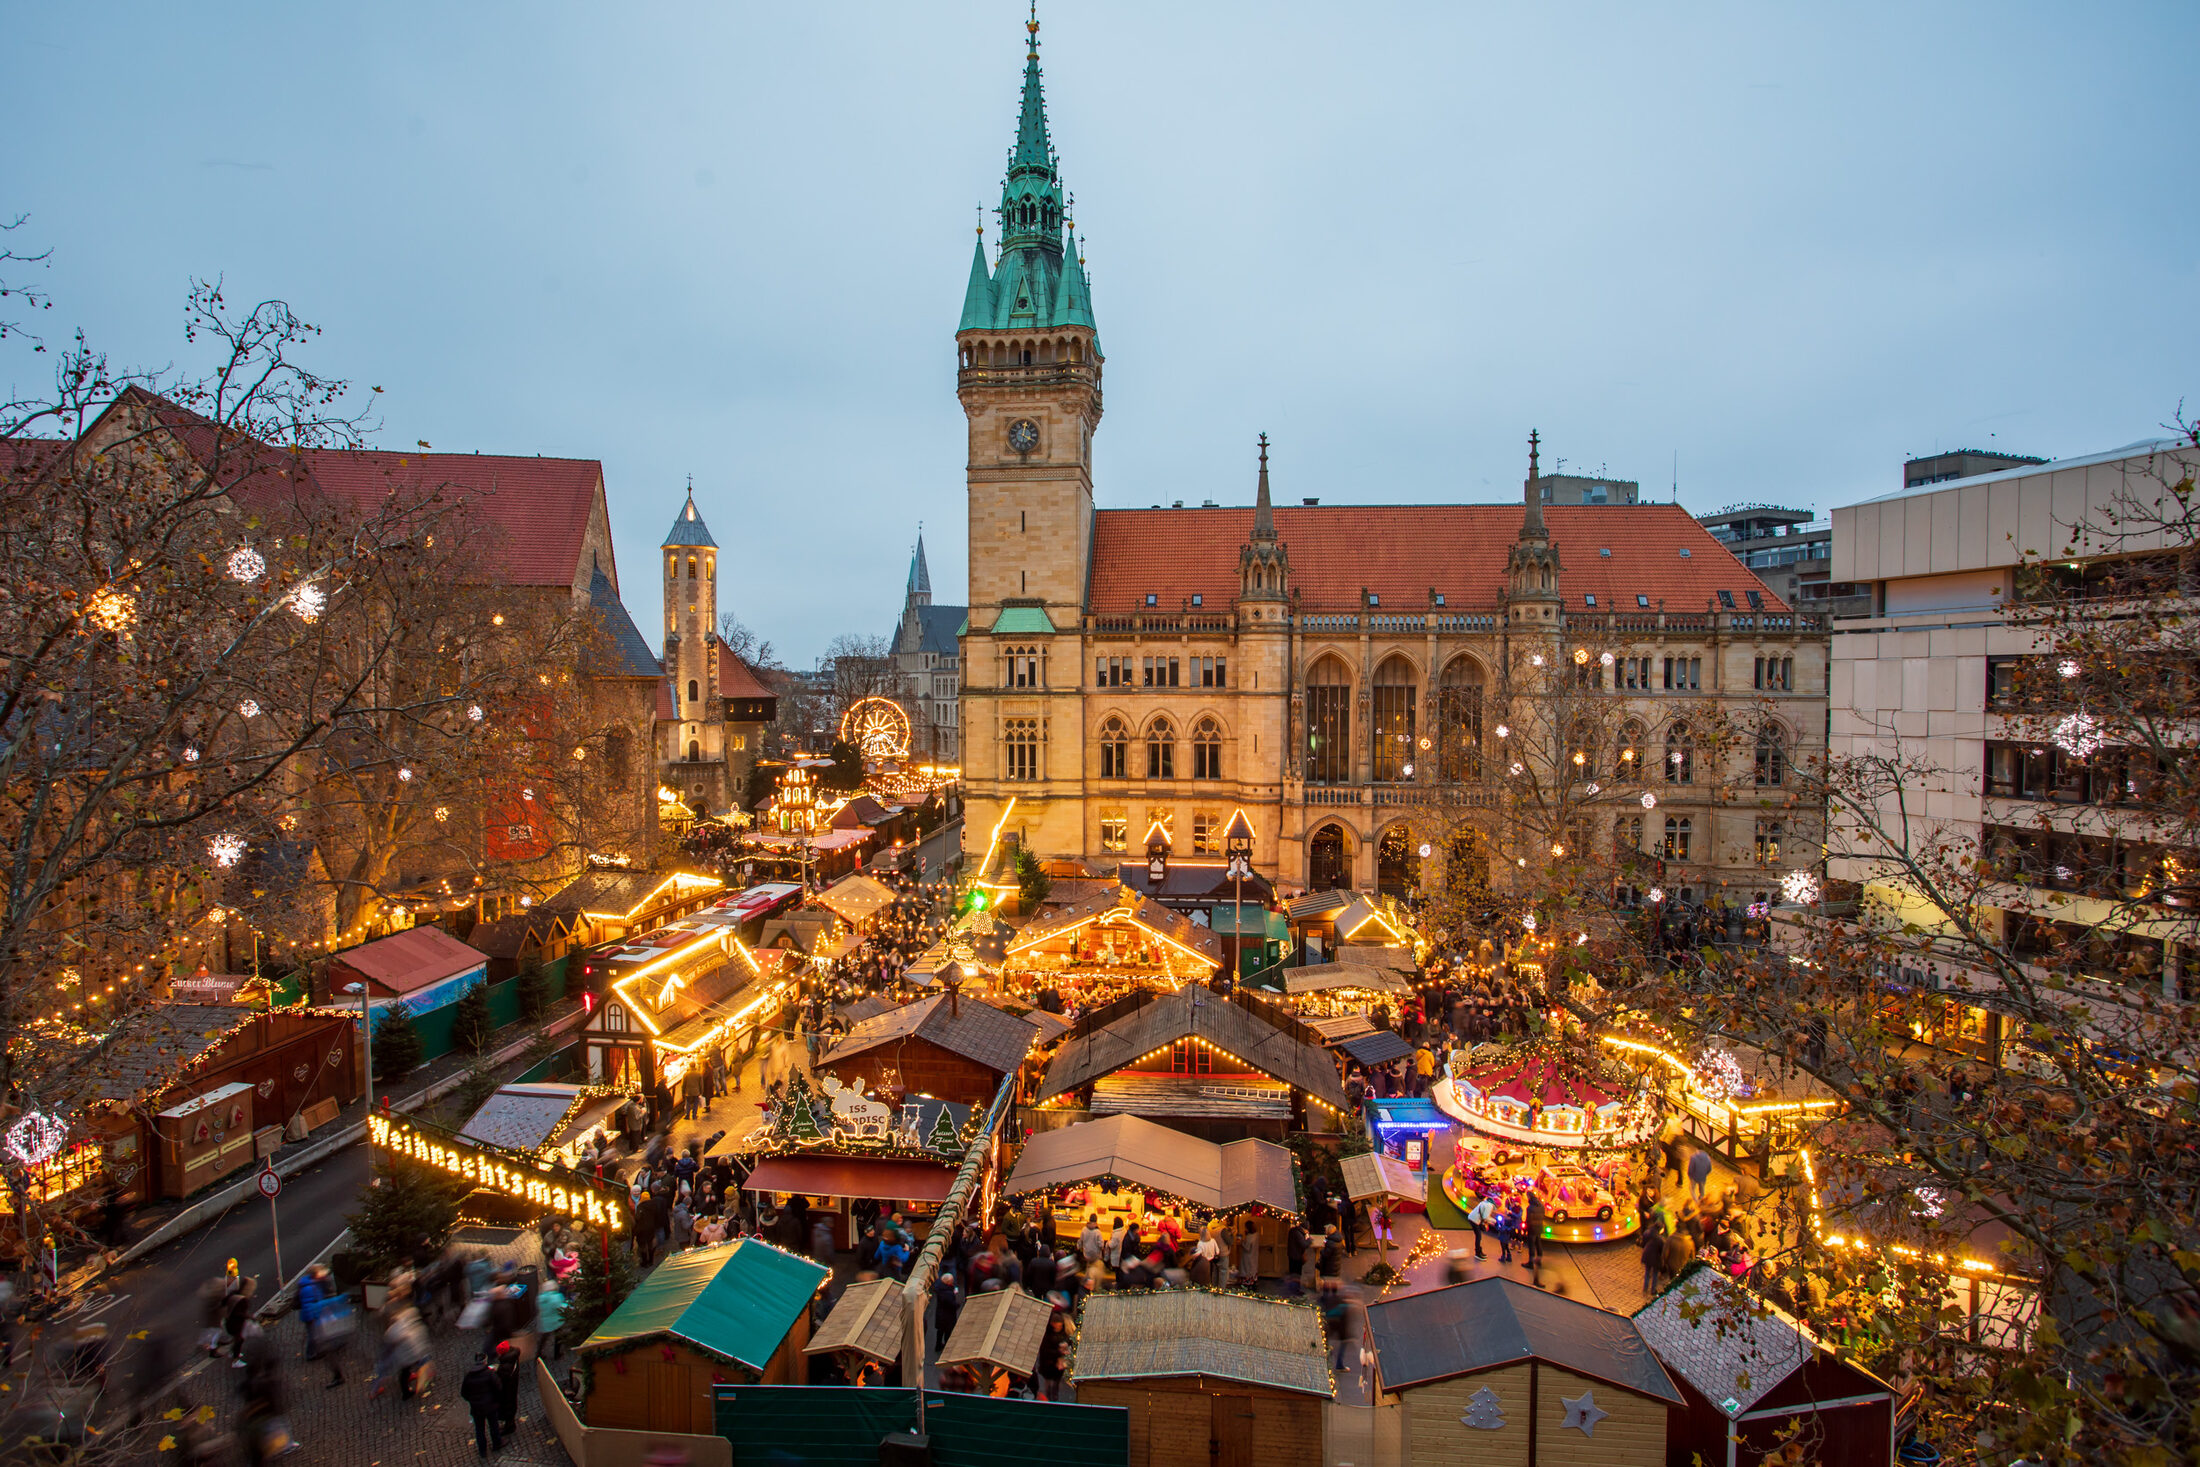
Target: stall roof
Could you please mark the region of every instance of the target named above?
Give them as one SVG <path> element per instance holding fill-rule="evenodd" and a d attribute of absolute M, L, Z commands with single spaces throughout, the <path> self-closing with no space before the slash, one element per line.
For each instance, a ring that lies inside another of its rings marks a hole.
<path fill-rule="evenodd" d="M 1371 1020 L 1363 1014 L 1350 1014 L 1331 1017 L 1304 1016 L 1301 1021 L 1321 1036 L 1325 1044 L 1333 1046 L 1354 1037 L 1374 1032 L 1374 1026 Z"/>
<path fill-rule="evenodd" d="M 1404 941 L 1404 931 L 1376 905 L 1363 896 L 1356 898 L 1348 905 L 1336 913 L 1333 923 L 1340 940 L 1347 941 L 1364 931 L 1370 938 L 1385 935 L 1400 942 Z"/>
<path fill-rule="evenodd" d="M 946 1200 L 958 1168 L 952 1165 L 911 1160 L 825 1154 L 779 1154 L 760 1159 L 743 1187 L 750 1191 L 935 1203 Z"/>
<path fill-rule="evenodd" d="M 161 1088 L 257 1011 L 239 1006 L 170 1003 L 149 1007 L 126 1017 L 96 1048 L 89 1048 L 67 1064 L 78 1073 L 73 1082 L 65 1078 L 58 1098 L 75 1105 L 98 1101 L 129 1100 L 141 1092 Z"/>
<path fill-rule="evenodd" d="M 1007 949 L 1011 956 L 1100 919 L 1111 911 L 1120 912 L 1127 920 L 1172 943 L 1212 967 L 1221 965 L 1221 945 L 1211 930 L 1118 883 L 1065 908 L 1036 917 L 1017 933 Z"/>
<path fill-rule="evenodd" d="M 1026 1143 L 1004 1190 L 1015 1194 L 1112 1177 L 1183 1198 L 1205 1209 L 1232 1209 L 1257 1203 L 1294 1216 L 1299 1210 L 1291 1153 L 1282 1146 L 1250 1137 L 1218 1145 L 1126 1113 L 1034 1134 Z"/>
<path fill-rule="evenodd" d="M 821 1069 L 889 1044 L 919 1038 L 1002 1075 L 1015 1071 L 1038 1038 L 1038 1030 L 1032 1023 L 972 998 L 939 994 L 856 1023 L 837 1046 L 816 1063 Z"/>
<path fill-rule="evenodd" d="M 1279 941 L 1287 939 L 1289 935 L 1287 922 L 1283 914 L 1249 901 L 1243 905 L 1244 930 L 1248 934 Z M 1210 909 L 1210 929 L 1220 935 L 1236 935 L 1239 909 L 1235 902 L 1217 901 Z"/>
<path fill-rule="evenodd" d="M 941 1366 L 987 1364 L 1026 1378 L 1035 1373 L 1041 1345 L 1053 1308 L 1019 1288 L 977 1294 L 966 1302 L 950 1336 L 935 1363 Z"/>
<path fill-rule="evenodd" d="M 818 894 L 813 900 L 852 923 L 861 923 L 893 903 L 898 895 L 884 883 L 869 875 L 859 872 L 844 878 Z"/>
<path fill-rule="evenodd" d="M 658 1336 L 670 1336 L 760 1373 L 830 1270 L 751 1238 L 738 1241 L 682 1251 L 661 1261 L 580 1347 L 581 1352 L 595 1353 Z"/>
<path fill-rule="evenodd" d="M 400 996 L 412 993 L 486 965 L 488 956 L 436 927 L 420 926 L 335 954 L 334 960 Z"/>
<path fill-rule="evenodd" d="M 1237 1002 L 1197 985 L 1156 997 L 1101 1028 L 1066 1040 L 1049 1066 L 1038 1100 L 1043 1101 L 1094 1081 L 1182 1038 L 1198 1037 L 1277 1080 L 1291 1084 L 1341 1113 L 1348 1105 L 1333 1059 L 1323 1050 L 1305 1042 Z"/>
<path fill-rule="evenodd" d="M 851 1351 L 888 1364 L 900 1355 L 907 1308 L 902 1281 L 883 1277 L 850 1283 L 804 1347 L 805 1356 Z"/>
<path fill-rule="evenodd" d="M 1678 1406 L 1685 1402 L 1631 1319 L 1503 1278 L 1487 1278 L 1369 1304 L 1366 1310 L 1383 1389 L 1395 1391 L 1536 1358 L 1584 1376 Z"/>
<path fill-rule="evenodd" d="M 1381 1197 L 1394 1197 L 1420 1204 L 1427 1195 L 1428 1185 L 1407 1163 L 1377 1152 L 1366 1152 L 1340 1159 L 1340 1167 L 1349 1198 L 1358 1201 Z"/>
<path fill-rule="evenodd" d="M 1151 880 L 1150 872 L 1144 863 L 1123 863 L 1116 878 L 1125 885 L 1162 903 L 1205 905 L 1212 902 L 1233 900 L 1241 888 L 1248 908 L 1265 905 L 1274 895 L 1271 883 L 1255 871 L 1240 883 L 1230 878 L 1226 861 L 1171 858 L 1158 888 Z"/>
<path fill-rule="evenodd" d="M 1345 909 L 1357 899 L 1352 891 L 1334 889 L 1320 892 L 1304 894 L 1290 899 L 1286 904 L 1286 916 L 1293 922 L 1314 920 Z"/>
<path fill-rule="evenodd" d="M 1633 1317 L 1637 1328 L 1661 1361 L 1731 1418 L 1742 1415 L 1818 1354 L 1819 1344 L 1797 1320 L 1727 1276 L 1699 1262 Z M 1868 1373 L 1844 1361 L 1840 1362 L 1883 1390 L 1889 1387 Z"/>
<path fill-rule="evenodd" d="M 1181 1376 L 1205 1376 L 1329 1398 L 1334 1392 L 1320 1312 L 1313 1304 L 1254 1296 L 1170 1290 L 1132 1293 L 1110 1292 L 1091 1295 L 1083 1306 L 1072 1377 L 1075 1382 Z"/>
<path fill-rule="evenodd" d="M 1348 960 L 1341 953 L 1338 961 L 1285 970 L 1285 992 L 1295 996 L 1309 993 L 1356 988 L 1401 995 L 1411 992 L 1411 986 L 1393 971 Z M 1347 948 L 1345 954 L 1357 951 Z"/>
<path fill-rule="evenodd" d="M 552 1082 L 529 1082 L 502 1086 L 473 1113 L 459 1133 L 462 1139 L 471 1139 L 516 1150 L 530 1151 L 567 1139 L 563 1133 L 573 1133 L 618 1108 L 626 1099 L 622 1093 L 605 1091 L 592 1094 L 582 1085 Z M 570 1114 L 578 1125 L 562 1124 Z"/>
<path fill-rule="evenodd" d="M 1372 1033 L 1343 1040 L 1337 1047 L 1355 1061 L 1364 1066 L 1383 1065 L 1414 1054 L 1413 1047 L 1393 1031 L 1379 1030 Z"/>

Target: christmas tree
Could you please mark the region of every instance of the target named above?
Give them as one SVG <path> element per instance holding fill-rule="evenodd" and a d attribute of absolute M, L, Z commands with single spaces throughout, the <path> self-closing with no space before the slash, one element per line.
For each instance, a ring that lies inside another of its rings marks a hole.
<path fill-rule="evenodd" d="M 566 1314 L 559 1335 L 572 1348 L 586 1340 L 632 1291 L 638 1281 L 632 1250 L 623 1237 L 611 1242 L 607 1262 L 604 1247 L 599 1239 L 582 1240 L 577 1249 L 579 1265 L 565 1291 L 567 1299 Z"/>
<path fill-rule="evenodd" d="M 959 1153 L 963 1148 L 963 1143 L 957 1132 L 950 1109 L 943 1102 L 937 1109 L 932 1126 L 926 1140 L 926 1149 L 938 1154 L 950 1155 Z"/>
<path fill-rule="evenodd" d="M 408 1261 L 423 1237 L 435 1251 L 444 1247 L 457 1217 L 459 1204 L 470 1188 L 416 1163 L 391 1158 L 387 1168 L 365 1192 L 361 1208 L 347 1218 L 353 1238 L 369 1270 L 378 1272 Z"/>
<path fill-rule="evenodd" d="M 788 1088 L 781 1114 L 782 1125 L 776 1127 L 784 1138 L 799 1143 L 813 1143 L 823 1139 L 830 1124 L 821 1126 L 813 1106 L 814 1099 L 806 1079 L 798 1075 Z"/>
<path fill-rule="evenodd" d="M 468 988 L 453 1007 L 452 1037 L 456 1044 L 469 1052 L 479 1054 L 485 1047 L 494 1028 L 485 983 L 477 982 Z"/>
<path fill-rule="evenodd" d="M 1470 1398 L 1467 1412 L 1461 1419 L 1463 1424 L 1471 1428 L 1483 1430 L 1502 1430 L 1506 1425 L 1503 1414 L 1503 1406 L 1493 1389 L 1484 1386 Z"/>
<path fill-rule="evenodd" d="M 393 1082 L 409 1073 L 421 1063 L 424 1056 L 424 1044 L 408 1005 L 398 1004 L 380 1012 L 375 1023 L 373 1037 L 373 1055 L 375 1079 Z"/>

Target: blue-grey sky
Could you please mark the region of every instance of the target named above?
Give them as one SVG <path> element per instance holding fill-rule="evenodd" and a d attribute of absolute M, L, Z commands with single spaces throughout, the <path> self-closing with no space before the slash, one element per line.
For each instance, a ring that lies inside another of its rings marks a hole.
<path fill-rule="evenodd" d="M 2190 109 L 2200 10 L 2188 4 L 1341 6 L 1326 4 L 1053 3 L 1041 12 L 1050 118 L 1084 235 L 1107 368 L 1096 477 L 1101 505 L 1250 499 L 1256 432 L 1274 435 L 1277 493 L 1338 503 L 1491 499 L 1516 495 L 1531 425 L 1568 466 L 1636 478 L 1700 510 L 1751 499 L 1827 507 L 1897 487 L 1904 455 L 1966 445 L 2066 456 L 2146 437 L 2199 388 L 2200 164 Z M 1021 5 L 37 5 L 9 0 L 0 121 L 11 138 L 0 212 L 31 214 L 18 242 L 52 247 L 50 335 L 79 324 L 120 359 L 182 361 L 181 302 L 189 276 L 222 274 L 233 299 L 282 296 L 326 329 L 317 364 L 384 390 L 382 443 L 602 459 L 629 604 L 643 628 L 659 624 L 652 556 L 688 476 L 723 547 L 721 599 L 801 665 L 838 633 L 888 631 L 920 519 L 940 601 L 959 600 L 964 573 L 963 436 L 951 348 L 979 205 L 992 206 L 1013 127 L 1023 46 Z"/>

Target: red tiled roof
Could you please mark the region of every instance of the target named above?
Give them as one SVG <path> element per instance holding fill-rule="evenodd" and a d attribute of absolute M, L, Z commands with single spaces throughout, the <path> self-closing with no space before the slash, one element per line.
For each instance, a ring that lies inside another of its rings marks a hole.
<path fill-rule="evenodd" d="M 1362 587 L 1380 596 L 1384 610 L 1424 611 L 1431 588 L 1446 596 L 1447 609 L 1489 609 L 1504 592 L 1506 556 L 1519 531 L 1524 510 L 1517 504 L 1407 506 L 1277 506 L 1276 528 L 1289 553 L 1293 585 L 1308 606 L 1357 607 Z M 1584 611 L 1584 594 L 1597 596 L 1596 610 L 1636 611 L 1638 593 L 1677 612 L 1702 612 L 1726 588 L 1742 611 L 1750 610 L 1747 590 L 1758 590 L 1767 609 L 1786 610 L 1787 604 L 1682 508 L 1671 503 L 1621 506 L 1547 506 L 1544 513 L 1564 568 L 1561 581 L 1568 612 Z M 1094 518 L 1090 610 L 1100 614 L 1134 614 L 1153 593 L 1159 610 L 1179 613 L 1198 592 L 1209 609 L 1226 610 L 1238 593 L 1240 549 L 1250 540 L 1254 510 L 1250 506 L 1190 509 L 1103 509 Z"/>
<path fill-rule="evenodd" d="M 657 685 L 656 716 L 659 721 L 675 721 L 679 717 L 672 689 L 671 678 L 660 678 Z"/>
<path fill-rule="evenodd" d="M 585 535 L 603 477 L 600 460 L 429 453 L 396 453 L 371 450 L 315 450 L 304 456 L 313 479 L 330 495 L 364 509 L 395 493 L 415 498 L 438 493 L 477 508 L 496 529 L 499 580 L 508 585 L 571 586 L 580 572 Z"/>
<path fill-rule="evenodd" d="M 434 926 L 418 926 L 334 955 L 336 962 L 398 994 L 408 994 L 486 963 L 487 956 Z"/>
<path fill-rule="evenodd" d="M 719 697 L 729 699 L 767 699 L 776 697 L 777 693 L 762 682 L 753 670 L 722 642 L 717 645 L 718 664 L 717 669 Z"/>

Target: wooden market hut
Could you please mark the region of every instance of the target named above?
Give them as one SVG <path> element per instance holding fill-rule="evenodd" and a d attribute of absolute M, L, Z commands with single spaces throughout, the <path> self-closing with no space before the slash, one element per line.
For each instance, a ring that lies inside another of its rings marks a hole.
<path fill-rule="evenodd" d="M 1223 965 L 1222 943 L 1212 931 L 1119 883 L 1066 907 L 1041 913 L 1023 926 L 1008 944 L 1004 977 L 1023 991 L 1091 984 L 1102 999 L 1127 985 L 1151 985 L 1172 988 L 1187 982 L 1204 983 Z"/>
<path fill-rule="evenodd" d="M 1026 1116 L 1034 1123 L 1066 1124 L 1092 1114 L 1136 1114 L 1192 1134 L 1224 1139 L 1253 1135 L 1279 1141 L 1288 1132 L 1343 1127 L 1353 1123 L 1338 1069 L 1316 1032 L 1273 1003 L 1243 991 L 1221 996 L 1199 985 L 1171 993 L 1137 992 L 1082 1016 L 1049 1065 L 1036 1097 L 1043 1108 Z"/>
<path fill-rule="evenodd" d="M 1636 1326 L 1679 1385 L 1687 1406 L 1669 1415 L 1665 1460 L 1669 1467 L 1688 1467 L 1698 1459 L 1712 1467 L 1755 1467 L 1799 1429 L 1823 1461 L 1854 1467 L 1889 1467 L 1894 1459 L 1897 1392 L 1879 1377 L 1841 1358 L 1809 1333 L 1799 1321 L 1717 1270 L 1698 1263 L 1634 1316 Z"/>
<path fill-rule="evenodd" d="M 1303 1208 L 1296 1162 L 1289 1149 L 1250 1137 L 1219 1145 L 1131 1115 L 1116 1115 L 1034 1134 L 1026 1141 L 1003 1191 L 1009 1196 L 1040 1192 L 1083 1194 L 1083 1201 L 1061 1200 L 1055 1218 L 1060 1241 L 1074 1241 L 1086 1213 L 1095 1211 L 1136 1221 L 1145 1216 L 1147 1193 L 1181 1200 L 1200 1213 L 1244 1213 L 1254 1216 L 1262 1242 L 1262 1273 L 1271 1276 L 1285 1271 L 1288 1226 Z"/>
<path fill-rule="evenodd" d="M 817 894 L 812 901 L 833 913 L 859 932 L 865 929 L 875 917 L 892 906 L 899 896 L 890 886 L 870 875 L 859 872 L 844 878 Z"/>
<path fill-rule="evenodd" d="M 840 1356 L 850 1384 L 885 1384 L 882 1378 L 861 1379 L 866 1368 L 889 1369 L 901 1354 L 908 1317 L 908 1305 L 902 1281 L 885 1276 L 851 1283 L 834 1303 L 830 1313 L 815 1328 L 802 1353 L 809 1357 Z"/>
<path fill-rule="evenodd" d="M 1464 1461 L 1500 1460 L 1532 1467 L 1594 1463 L 1622 1467 L 1656 1467 L 1666 1461 L 1670 1414 L 1685 1410 L 1684 1399 L 1631 1319 L 1503 1278 L 1487 1278 L 1372 1303 L 1367 1308 L 1369 1336 L 1375 1350 L 1378 1400 L 1404 1404 L 1406 1461 L 1412 1467 L 1452 1467 Z"/>
<path fill-rule="evenodd" d="M 642 932 L 690 913 L 718 898 L 724 890 L 721 879 L 697 873 L 617 869 L 586 871 L 561 890 L 536 905 L 534 910 L 559 915 L 566 923 L 575 946 L 590 946 Z"/>
<path fill-rule="evenodd" d="M 934 1363 L 943 1370 L 958 1367 L 974 1373 L 981 1394 L 989 1394 L 1001 1375 L 1024 1381 L 1035 1375 L 1042 1342 L 1053 1311 L 1052 1306 L 1021 1289 L 1012 1288 L 977 1294 L 966 1302 L 949 1337 Z"/>
<path fill-rule="evenodd" d="M 1289 1467 L 1320 1467 L 1326 1460 L 1326 1404 L 1335 1393 L 1322 1321 L 1315 1304 L 1256 1296 L 1173 1291 L 1093 1294 L 1083 1303 L 1072 1377 L 1080 1405 L 1122 1406 L 1129 1414 L 1131 1467 L 1208 1467 L 1215 1463 Z"/>
<path fill-rule="evenodd" d="M 572 928 L 564 915 L 540 907 L 523 910 L 492 921 L 477 924 L 465 935 L 466 944 L 488 957 L 487 980 L 492 985 L 511 979 L 531 963 L 544 970 L 563 974 L 556 966 L 574 947 Z"/>
<path fill-rule="evenodd" d="M 713 1384 L 803 1384 L 806 1374 L 801 1351 L 808 1341 L 810 1299 L 830 1275 L 826 1267 L 752 1239 L 681 1251 L 663 1260 L 577 1350 L 583 1387 L 581 1414 L 588 1427 L 714 1434 Z"/>
<path fill-rule="evenodd" d="M 861 1079 L 874 1094 L 923 1095 L 980 1107 L 989 1104 L 1004 1077 L 1018 1070 L 1040 1033 L 1034 1024 L 978 1000 L 952 992 L 937 994 L 858 1022 L 846 1036 L 816 1063 L 818 1072 L 836 1074 L 846 1083 Z"/>

